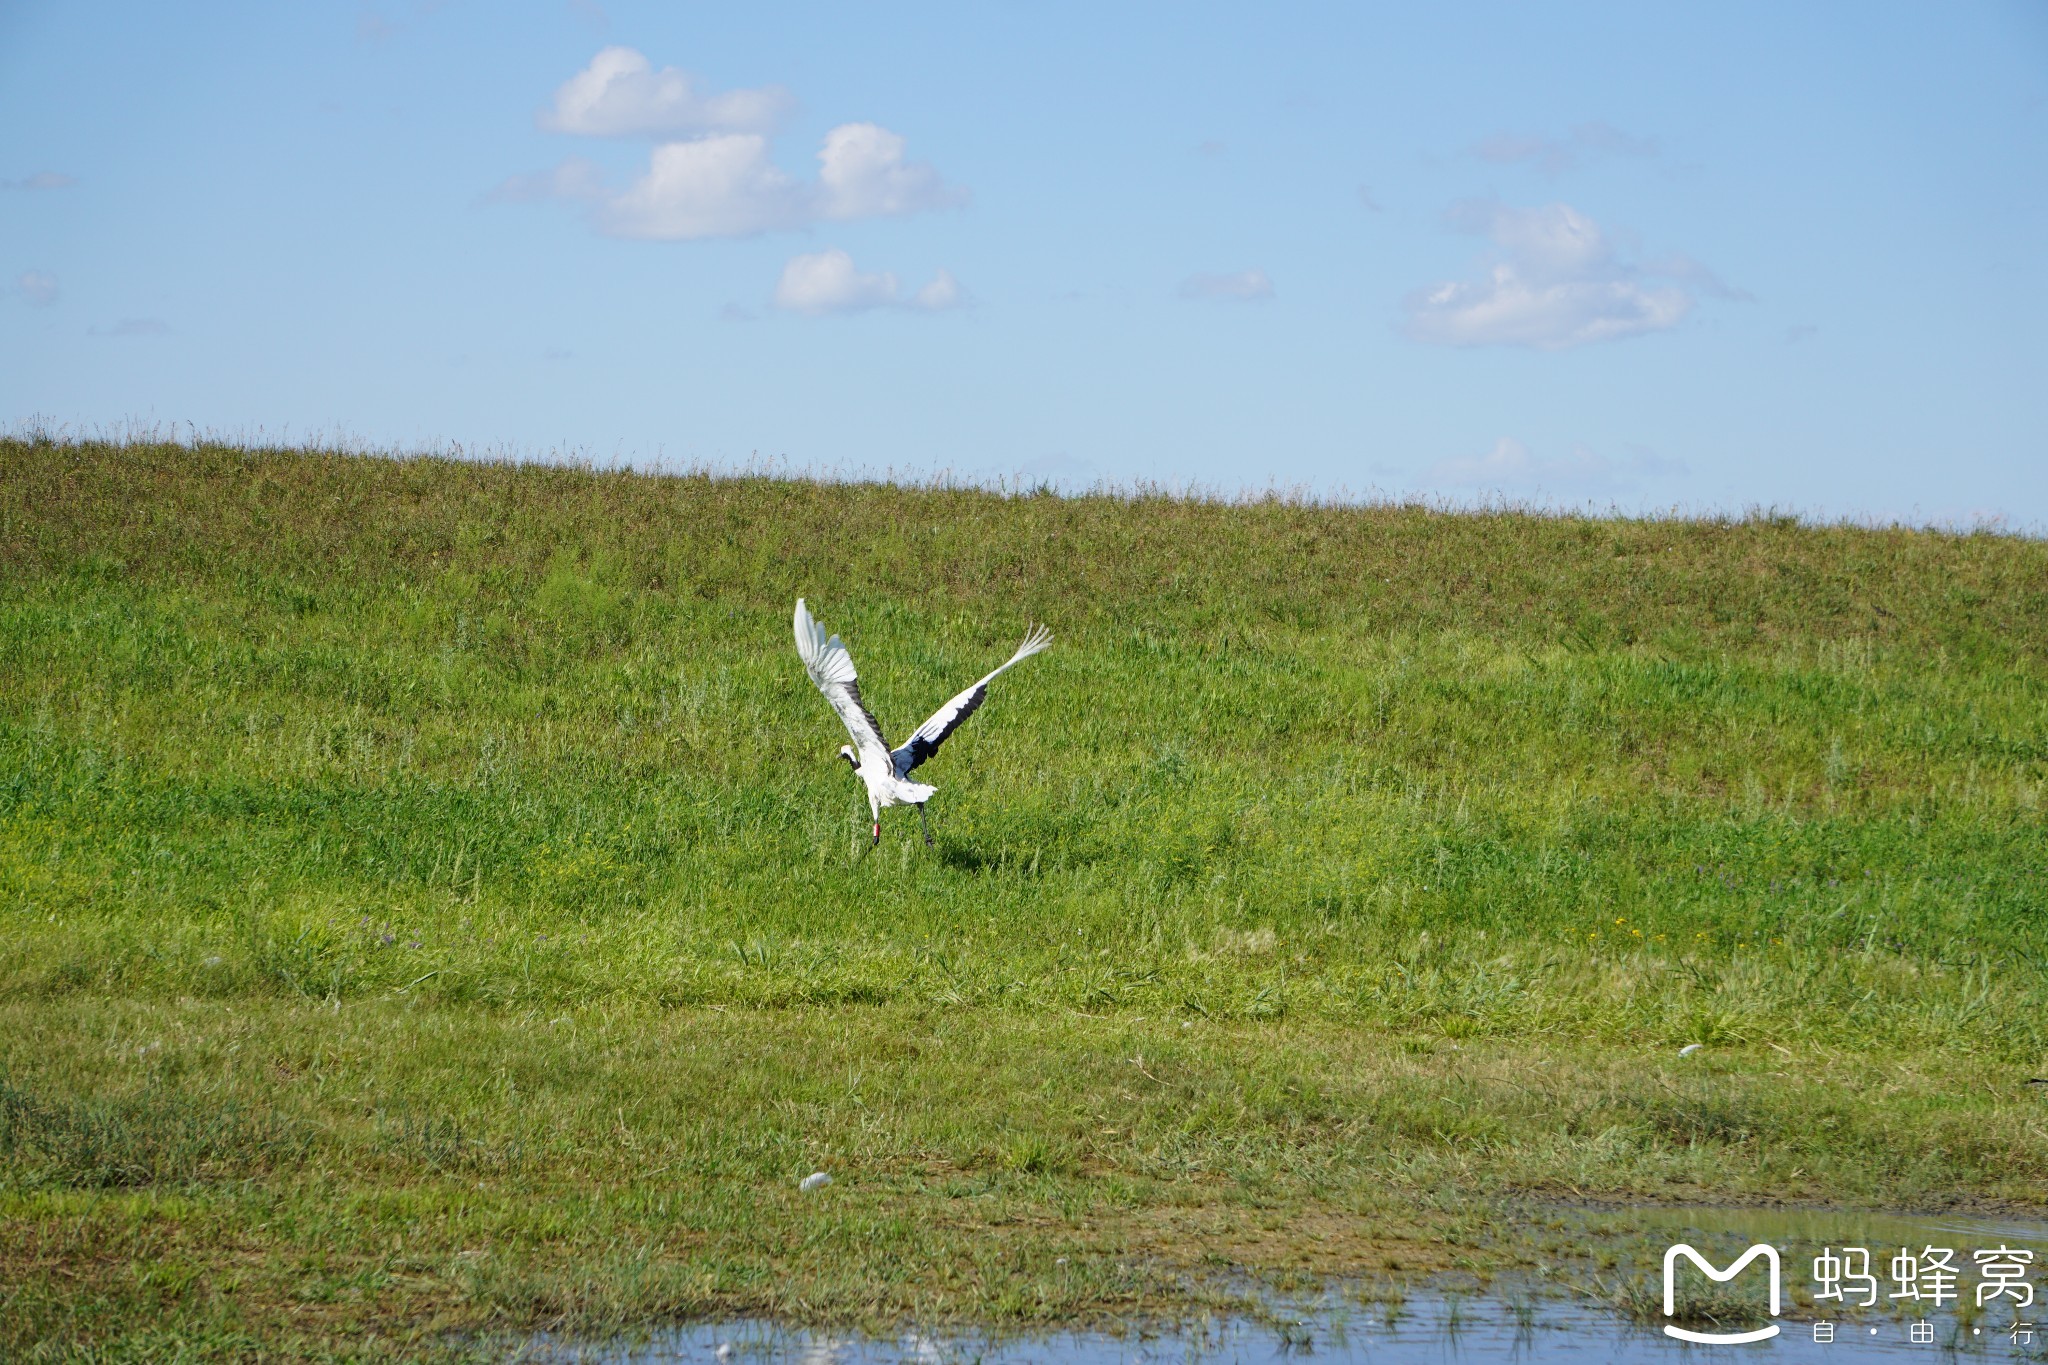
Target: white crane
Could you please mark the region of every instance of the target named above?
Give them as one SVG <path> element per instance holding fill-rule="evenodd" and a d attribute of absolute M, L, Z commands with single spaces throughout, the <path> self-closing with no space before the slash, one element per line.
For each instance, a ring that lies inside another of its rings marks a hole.
<path fill-rule="evenodd" d="M 917 805 L 926 845 L 933 843 L 923 805 L 937 790 L 932 786 L 907 780 L 984 701 L 989 683 L 1008 668 L 1050 646 L 1050 632 L 1042 625 L 1033 629 L 1009 660 L 945 703 L 899 747 L 891 751 L 878 723 L 862 701 L 851 656 L 837 634 L 828 638 L 799 597 L 795 606 L 794 627 L 796 646 L 809 675 L 843 721 L 855 742 L 838 751 L 866 786 L 874 824 L 870 848 L 880 841 L 880 809 L 901 804 Z"/>

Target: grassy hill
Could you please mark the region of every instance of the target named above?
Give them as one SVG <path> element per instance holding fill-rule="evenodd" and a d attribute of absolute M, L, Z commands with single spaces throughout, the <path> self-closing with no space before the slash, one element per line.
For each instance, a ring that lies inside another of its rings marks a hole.
<path fill-rule="evenodd" d="M 1510 1264 L 1522 1251 L 1478 1233 L 1504 1201 L 1546 1194 L 2041 1203 L 2048 1152 L 2027 1080 L 2048 1065 L 2048 544 L 2020 538 L 1748 520 L 1639 521 L 673 477 L 280 451 L 0 442 L 0 1155 L 0 1349 L 369 1355 L 547 1323 L 592 1327 L 704 1312 L 1060 1318 L 1185 1298 L 1174 1268 L 1216 1259 L 1260 1271 Z M 937 848 L 898 810 L 864 860 L 866 801 L 835 751 L 846 737 L 795 661 L 788 618 L 797 595 L 852 646 L 868 701 L 894 740 L 1045 620 L 1056 646 L 1008 675 L 930 769 Z M 837 1172 L 828 1202 L 792 1187 L 811 1168 Z"/>

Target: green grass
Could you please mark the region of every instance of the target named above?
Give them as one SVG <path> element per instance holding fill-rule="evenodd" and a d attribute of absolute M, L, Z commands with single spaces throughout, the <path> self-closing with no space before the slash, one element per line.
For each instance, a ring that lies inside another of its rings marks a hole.
<path fill-rule="evenodd" d="M 2048 543 L 2004 536 L 1744 520 L 1646 521 L 813 484 L 228 449 L 0 441 L 0 1354 L 401 1356 L 482 1332 L 619 1327 L 708 1312 L 1045 1322 L 1185 1304 L 1203 1268 L 1357 1273 L 1516 1263 L 1499 1211 L 1541 1197 L 1794 1198 L 1880 1205 L 2044 1201 L 2048 1140 L 2030 1079 L 2048 1067 Z M 835 752 L 845 736 L 794 660 L 788 614 L 798 594 L 853 647 L 868 701 L 896 738 L 1045 619 L 1056 647 L 1011 673 L 931 768 L 936 849 L 899 810 L 864 861 L 865 799 Z M 839 1181 L 806 1197 L 794 1181 L 820 1167 Z"/>

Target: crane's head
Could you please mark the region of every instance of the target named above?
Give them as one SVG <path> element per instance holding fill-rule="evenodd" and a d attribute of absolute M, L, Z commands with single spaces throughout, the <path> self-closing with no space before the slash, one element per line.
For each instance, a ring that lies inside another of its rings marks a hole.
<path fill-rule="evenodd" d="M 849 745 L 843 745 L 839 751 L 839 756 L 845 759 L 851 768 L 858 772 L 859 765 L 857 756 L 853 747 Z"/>

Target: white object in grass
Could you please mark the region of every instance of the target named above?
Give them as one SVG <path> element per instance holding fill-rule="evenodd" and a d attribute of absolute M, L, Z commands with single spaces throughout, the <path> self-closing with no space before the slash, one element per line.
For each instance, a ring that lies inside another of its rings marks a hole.
<path fill-rule="evenodd" d="M 939 747 L 984 701 L 988 684 L 1006 669 L 1048 647 L 1052 639 L 1045 626 L 1034 627 L 1009 660 L 948 701 L 915 731 L 908 741 L 891 751 L 879 725 L 862 700 L 849 651 L 837 635 L 827 636 L 799 597 L 795 607 L 794 632 L 797 648 L 808 674 L 846 726 L 855 743 L 838 751 L 866 786 L 873 823 L 871 846 L 879 842 L 881 808 L 902 804 L 917 805 L 928 846 L 932 841 L 923 805 L 937 789 L 907 780 L 910 773 L 938 751 Z"/>
<path fill-rule="evenodd" d="M 832 1183 L 832 1177 L 827 1173 L 819 1171 L 805 1177 L 800 1181 L 799 1188 L 806 1193 L 812 1191 Z"/>
<path fill-rule="evenodd" d="M 1681 1048 L 1678 1055 L 1682 1057 L 1689 1056 L 1702 1049 L 1703 1045 L 1699 1043 L 1692 1043 Z"/>

